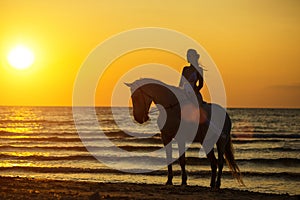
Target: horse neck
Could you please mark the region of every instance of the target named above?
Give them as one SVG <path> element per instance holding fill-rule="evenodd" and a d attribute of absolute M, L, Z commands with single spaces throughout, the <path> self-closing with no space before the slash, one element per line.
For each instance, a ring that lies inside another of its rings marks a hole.
<path fill-rule="evenodd" d="M 146 94 L 152 97 L 153 101 L 155 104 L 159 104 L 165 107 L 167 107 L 173 104 L 176 104 L 177 100 L 175 96 L 172 92 L 171 90 L 164 86 L 157 84 L 149 84 L 143 86 L 143 90 L 147 93 Z"/>

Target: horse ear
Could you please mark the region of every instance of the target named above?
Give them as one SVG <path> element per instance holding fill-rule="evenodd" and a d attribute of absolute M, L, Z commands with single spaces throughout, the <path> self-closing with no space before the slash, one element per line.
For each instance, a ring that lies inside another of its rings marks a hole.
<path fill-rule="evenodd" d="M 124 84 L 129 87 L 133 86 L 132 85 L 132 83 L 127 83 L 125 82 Z"/>

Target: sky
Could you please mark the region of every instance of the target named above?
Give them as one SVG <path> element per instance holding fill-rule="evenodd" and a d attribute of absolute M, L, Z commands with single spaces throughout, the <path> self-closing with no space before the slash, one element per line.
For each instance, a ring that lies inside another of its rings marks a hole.
<path fill-rule="evenodd" d="M 154 0 L 150 1 L 140 0 L 88 0 L 84 1 L 58 0 L 45 1 L 31 0 L 0 0 L 0 7 L 0 105 L 43 106 L 71 106 L 74 82 L 82 64 L 93 49 L 112 36 L 128 30 L 146 27 L 156 27 L 165 28 L 179 32 L 192 38 L 204 47 L 215 63 L 221 74 L 226 92 L 228 107 L 289 108 L 300 108 L 300 82 L 299 78 L 300 70 L 300 0 L 232 0 L 226 1 L 178 0 Z M 99 81 L 95 95 L 96 106 L 111 106 L 111 97 L 112 91 L 118 79 L 135 66 L 151 62 L 160 63 L 170 66 L 180 73 L 183 66 L 187 65 L 185 60 L 167 52 L 146 49 L 123 55 L 114 61 Z M 35 60 L 32 66 L 25 70 L 18 70 L 11 67 L 7 60 L 8 54 L 13 47 L 21 44 L 29 48 L 35 56 Z M 210 100 L 209 93 L 203 88 L 204 99 Z"/>

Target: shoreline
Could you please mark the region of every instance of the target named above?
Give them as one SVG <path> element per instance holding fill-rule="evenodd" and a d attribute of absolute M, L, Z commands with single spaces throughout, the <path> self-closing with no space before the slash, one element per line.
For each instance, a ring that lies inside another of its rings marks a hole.
<path fill-rule="evenodd" d="M 221 189 L 221 191 L 210 191 L 210 188 L 201 186 L 180 186 L 178 185 L 170 186 L 155 184 L 118 183 L 103 183 L 80 181 L 53 180 L 47 179 L 40 179 L 21 177 L 6 177 L 0 176 L 0 199 L 82 199 L 162 199 L 205 199 L 209 200 L 218 199 L 225 200 L 234 199 L 238 200 L 243 199 L 254 200 L 261 199 L 268 200 L 299 199 L 300 195 L 276 194 L 253 192 L 245 190 L 227 189 Z"/>

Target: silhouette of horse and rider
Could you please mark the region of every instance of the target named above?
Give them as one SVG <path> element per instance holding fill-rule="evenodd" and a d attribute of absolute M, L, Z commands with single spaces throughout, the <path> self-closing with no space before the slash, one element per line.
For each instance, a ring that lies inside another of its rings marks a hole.
<path fill-rule="evenodd" d="M 146 78 L 137 80 L 132 83 L 125 84 L 131 88 L 131 95 L 133 106 L 133 114 L 134 118 L 137 122 L 142 124 L 149 119 L 149 110 L 152 102 L 164 110 L 160 110 L 157 122 L 161 132 L 161 136 L 164 147 L 165 147 L 168 167 L 168 174 L 167 185 L 172 185 L 173 174 L 172 165 L 172 140 L 174 139 L 178 143 L 179 157 L 179 163 L 181 167 L 182 185 L 187 185 L 187 174 L 185 168 L 186 162 L 185 158 L 186 142 L 200 142 L 204 147 L 207 139 L 205 138 L 210 129 L 214 132 L 220 132 L 213 135 L 213 143 L 210 148 L 205 149 L 206 154 L 211 166 L 211 180 L 210 185 L 211 189 L 220 189 L 223 166 L 226 159 L 229 168 L 236 179 L 240 184 L 244 185 L 239 168 L 236 163 L 234 158 L 232 142 L 230 134 L 232 125 L 231 120 L 225 109 L 218 105 L 204 102 L 200 91 L 203 86 L 203 67 L 199 65 L 200 56 L 194 48 L 187 51 L 187 60 L 191 65 L 183 68 L 179 87 L 172 86 L 164 83 L 158 80 Z M 215 128 L 212 118 L 212 109 L 218 110 L 224 115 L 223 119 L 224 123 L 219 128 Z M 214 143 L 216 144 L 218 155 L 218 160 L 214 155 Z M 190 118 L 194 110 L 198 112 L 195 118 Z M 186 114 L 183 108 L 191 108 Z"/>

